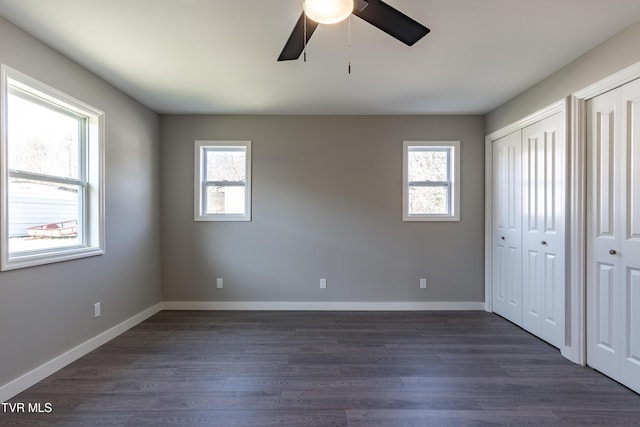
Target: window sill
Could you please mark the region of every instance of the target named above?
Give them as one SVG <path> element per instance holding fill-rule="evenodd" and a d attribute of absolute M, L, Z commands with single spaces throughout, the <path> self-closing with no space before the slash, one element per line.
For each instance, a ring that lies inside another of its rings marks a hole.
<path fill-rule="evenodd" d="M 229 214 L 229 215 L 220 214 L 218 215 L 198 216 L 194 217 L 194 222 L 251 222 L 251 217 L 243 215 L 233 215 Z"/>
<path fill-rule="evenodd" d="M 1 270 L 5 271 L 18 269 L 48 264 L 72 260 L 101 255 L 105 253 L 104 249 L 100 247 L 76 247 L 72 248 L 67 248 L 55 251 L 51 251 L 44 253 L 28 253 L 13 255 L 10 257 L 3 257 Z"/>
<path fill-rule="evenodd" d="M 459 222 L 460 218 L 457 216 L 450 216 L 422 215 L 424 216 L 416 215 L 410 216 L 404 216 L 402 220 L 404 222 L 430 222 L 428 221 L 435 222 Z"/>

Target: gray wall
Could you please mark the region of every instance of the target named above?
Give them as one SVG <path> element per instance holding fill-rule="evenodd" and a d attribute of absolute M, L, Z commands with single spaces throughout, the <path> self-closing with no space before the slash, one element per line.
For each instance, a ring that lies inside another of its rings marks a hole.
<path fill-rule="evenodd" d="M 162 227 L 162 267 L 163 299 L 169 301 L 483 301 L 483 211 L 484 121 L 480 116 L 430 116 L 426 117 L 374 116 L 193 116 L 161 115 Z M 193 222 L 193 169 L 194 143 L 196 139 L 253 140 L 253 221 L 248 223 Z M 402 140 L 461 140 L 462 184 L 461 222 L 401 222 Z M 422 291 L 417 288 L 419 277 L 428 277 L 428 290 Z M 224 277 L 225 289 L 216 289 L 215 277 Z M 328 278 L 328 289 L 319 290 L 319 278 Z"/>
<path fill-rule="evenodd" d="M 594 83 L 612 74 L 640 61 L 640 21 L 628 27 L 620 33 L 601 44 L 513 99 L 494 110 L 486 116 L 486 130 L 488 134 L 522 118 L 546 106 Z"/>
<path fill-rule="evenodd" d="M 62 353 L 161 301 L 160 277 L 159 200 L 159 162 L 158 137 L 159 119 L 157 115 L 0 17 L 0 61 L 106 112 L 106 255 L 0 273 L 0 385 L 8 382 Z M 93 302 L 102 302 L 102 317 L 93 320 Z"/>

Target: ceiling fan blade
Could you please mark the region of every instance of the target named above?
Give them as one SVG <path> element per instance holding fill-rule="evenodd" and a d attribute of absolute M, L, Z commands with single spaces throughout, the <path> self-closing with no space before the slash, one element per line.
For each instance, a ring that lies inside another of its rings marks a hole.
<path fill-rule="evenodd" d="M 278 59 L 280 61 L 297 60 L 300 56 L 304 49 L 305 42 L 304 41 L 304 35 L 305 31 L 304 26 L 304 20 L 307 16 L 303 12 L 297 22 Z M 306 21 L 306 41 L 308 41 L 319 24 L 307 18 Z"/>
<path fill-rule="evenodd" d="M 431 31 L 430 29 L 421 24 L 399 11 L 380 0 L 356 0 L 353 14 L 409 46 L 411 46 Z"/>

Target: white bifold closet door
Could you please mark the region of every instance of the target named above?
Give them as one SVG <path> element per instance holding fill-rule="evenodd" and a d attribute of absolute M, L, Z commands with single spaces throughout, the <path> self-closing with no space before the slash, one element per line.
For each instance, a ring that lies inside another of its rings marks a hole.
<path fill-rule="evenodd" d="M 617 89 L 599 96 L 587 102 L 588 131 L 587 136 L 588 154 L 587 221 L 587 361 L 589 365 L 640 393 L 640 81 L 637 80 Z"/>
<path fill-rule="evenodd" d="M 521 131 L 518 131 L 497 140 L 493 144 L 493 171 L 494 175 L 493 184 L 493 236 L 492 261 L 493 281 L 492 285 L 493 299 L 493 311 L 518 325 L 522 326 L 522 284 L 522 184 L 521 161 Z"/>
<path fill-rule="evenodd" d="M 522 147 L 523 193 L 523 328 L 529 331 L 557 347 L 564 345 L 565 322 L 565 195 L 567 169 L 566 164 L 566 139 L 564 114 L 559 113 L 523 129 Z"/>
<path fill-rule="evenodd" d="M 557 113 L 493 142 L 493 228 L 492 269 L 493 311 L 557 347 L 564 345 L 565 294 L 565 284 L 566 146 L 565 117 L 563 113 Z"/>

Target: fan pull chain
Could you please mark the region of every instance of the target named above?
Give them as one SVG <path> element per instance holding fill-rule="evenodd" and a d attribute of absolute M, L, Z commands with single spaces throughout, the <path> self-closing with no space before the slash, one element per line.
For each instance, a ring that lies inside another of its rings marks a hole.
<path fill-rule="evenodd" d="M 353 15 L 349 15 L 348 20 L 348 73 L 350 76 L 351 72 L 351 16 Z"/>
<path fill-rule="evenodd" d="M 303 2 L 303 53 L 303 61 L 307 63 L 307 53 L 306 49 L 307 45 L 307 17 L 304 11 L 304 0 Z"/>

